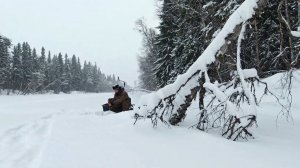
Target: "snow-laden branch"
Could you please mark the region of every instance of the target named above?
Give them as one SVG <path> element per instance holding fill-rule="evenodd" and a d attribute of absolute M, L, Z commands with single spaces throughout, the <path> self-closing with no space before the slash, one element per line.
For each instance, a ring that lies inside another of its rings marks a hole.
<path fill-rule="evenodd" d="M 291 31 L 291 34 L 295 37 L 300 37 L 300 31 Z"/>
<path fill-rule="evenodd" d="M 237 70 L 240 81 L 242 85 L 242 87 L 245 93 L 249 100 L 249 104 L 250 106 L 249 110 L 252 114 L 256 116 L 256 104 L 255 99 L 253 95 L 250 90 L 250 89 L 247 85 L 244 74 L 242 68 L 240 56 L 241 52 L 241 44 L 242 40 L 244 37 L 244 33 L 246 28 L 245 27 L 245 23 L 242 28 L 241 32 L 238 39 L 237 50 L 237 61 L 236 66 L 237 64 Z M 253 71 L 254 75 L 250 75 L 248 76 L 253 76 L 258 73 Z"/>
<path fill-rule="evenodd" d="M 204 72 L 207 71 L 207 66 L 214 62 L 216 58 L 215 57 L 218 53 L 222 53 L 228 44 L 227 43 L 226 38 L 228 38 L 230 34 L 235 33 L 237 28 L 244 22 L 250 19 L 255 14 L 255 10 L 258 6 L 259 0 L 247 0 L 241 4 L 241 5 L 229 18 L 222 29 L 219 33 L 202 54 L 188 70 L 183 74 L 178 76 L 175 82 L 160 89 L 158 91 L 144 96 L 139 104 L 140 106 L 139 114 L 145 116 L 150 114 L 148 113 L 154 112 L 158 115 L 165 114 L 171 114 L 177 110 L 180 106 L 180 105 L 185 103 L 185 97 L 191 93 L 191 90 L 199 85 L 198 82 L 200 72 Z"/>
<path fill-rule="evenodd" d="M 234 74 L 234 78 L 229 82 L 227 82 L 226 89 L 222 88 L 222 85 L 216 82 L 214 84 L 210 82 L 207 72 L 205 72 L 205 82 L 204 86 L 207 90 L 211 91 L 211 94 L 218 100 L 212 99 L 212 104 L 216 104 L 212 106 L 212 108 L 208 109 L 207 117 L 211 116 L 215 116 L 218 118 L 213 120 L 213 126 L 216 120 L 221 122 L 220 127 L 222 127 L 222 135 L 228 137 L 226 138 L 236 140 L 239 138 L 246 138 L 253 135 L 248 130 L 256 121 L 256 98 L 252 92 L 250 88 L 253 81 L 252 79 L 257 79 L 257 71 L 254 69 L 249 69 L 243 70 L 242 68 L 240 56 L 241 52 L 241 45 L 244 35 L 246 29 L 243 23 L 237 42 L 237 46 L 236 65 L 237 70 Z M 198 124 L 205 125 L 201 119 Z"/>

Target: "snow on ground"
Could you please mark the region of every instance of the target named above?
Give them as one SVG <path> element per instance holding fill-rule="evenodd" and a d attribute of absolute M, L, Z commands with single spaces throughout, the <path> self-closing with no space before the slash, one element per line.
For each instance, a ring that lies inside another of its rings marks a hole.
<path fill-rule="evenodd" d="M 102 105 L 113 93 L 97 94 L 75 94 L 12 96 L 0 96 L 0 168 L 121 168 L 165 168 L 170 167 L 177 168 L 236 168 L 240 167 L 247 168 L 264 168 L 268 167 L 277 168 L 294 168 L 300 166 L 300 105 L 296 103 L 300 101 L 300 85 L 298 80 L 294 89 L 293 121 L 287 122 L 281 117 L 275 123 L 280 108 L 271 97 L 265 97 L 261 105 L 258 109 L 258 128 L 254 129 L 255 138 L 245 142 L 234 142 L 226 139 L 215 133 L 209 132 L 208 133 L 189 128 L 193 123 L 196 114 L 189 114 L 186 120 L 178 126 L 169 128 L 163 124 L 156 128 L 152 128 L 150 121 L 139 121 L 134 125 L 133 112 L 105 115 L 99 113 Z M 267 81 L 271 81 L 273 89 L 278 87 L 278 76 L 274 76 Z M 141 97 L 138 93 L 130 93 L 134 103 Z"/>

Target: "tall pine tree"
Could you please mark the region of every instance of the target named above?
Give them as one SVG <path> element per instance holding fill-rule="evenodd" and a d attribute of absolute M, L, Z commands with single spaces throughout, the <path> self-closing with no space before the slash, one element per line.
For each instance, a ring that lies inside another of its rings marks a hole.
<path fill-rule="evenodd" d="M 18 42 L 17 47 L 16 45 L 13 49 L 12 55 L 13 53 L 12 70 L 12 86 L 13 90 L 17 90 L 21 91 L 23 78 L 23 72 L 21 59 L 21 55 L 22 51 L 21 44 L 19 43 Z"/>
<path fill-rule="evenodd" d="M 1 35 L 0 36 L 0 92 L 2 88 L 3 89 L 11 89 L 10 84 L 10 76 L 11 78 L 10 69 L 10 60 L 9 49 L 11 45 L 11 41 L 7 38 Z"/>

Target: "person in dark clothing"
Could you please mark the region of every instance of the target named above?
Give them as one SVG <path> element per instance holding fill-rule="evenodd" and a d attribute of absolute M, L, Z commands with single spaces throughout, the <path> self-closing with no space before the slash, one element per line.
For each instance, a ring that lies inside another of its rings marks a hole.
<path fill-rule="evenodd" d="M 108 99 L 108 103 L 109 109 L 110 110 L 117 113 L 119 112 L 126 111 L 130 110 L 131 104 L 131 99 L 128 95 L 124 88 L 118 85 L 116 85 L 112 87 L 115 93 L 113 98 Z"/>

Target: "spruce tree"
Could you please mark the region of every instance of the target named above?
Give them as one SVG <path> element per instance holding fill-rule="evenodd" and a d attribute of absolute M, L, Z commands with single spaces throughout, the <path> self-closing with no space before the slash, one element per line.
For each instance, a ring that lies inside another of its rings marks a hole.
<path fill-rule="evenodd" d="M 23 77 L 22 88 L 22 89 L 24 93 L 28 93 L 28 88 L 30 81 L 31 76 L 32 78 L 33 69 L 32 71 L 33 64 L 31 52 L 31 49 L 28 43 L 26 42 L 25 41 L 22 45 L 22 54 L 21 52 L 22 60 L 21 58 L 22 62 Z"/>
<path fill-rule="evenodd" d="M 11 41 L 7 38 L 1 35 L 0 36 L 0 92 L 2 88 L 3 89 L 10 89 L 10 81 L 11 76 L 10 71 L 10 60 L 9 49 L 11 45 Z"/>
<path fill-rule="evenodd" d="M 92 74 L 92 78 L 93 88 L 93 92 L 99 92 L 100 90 L 100 86 L 101 88 L 100 83 L 100 75 L 102 75 L 98 73 L 99 71 L 98 72 L 98 68 L 95 62 L 95 65 L 91 67 L 92 69 L 91 68 Z"/>
<path fill-rule="evenodd" d="M 32 70 L 34 73 L 39 71 L 40 67 L 40 66 L 36 50 L 37 49 L 33 48 L 32 53 L 32 64 L 33 62 L 32 66 Z"/>
<path fill-rule="evenodd" d="M 38 91 L 44 91 L 44 89 L 47 85 L 47 78 L 46 73 L 47 67 L 46 56 L 46 52 L 44 47 L 42 47 L 41 50 L 41 55 L 38 59 L 39 67 L 39 72 L 41 80 L 41 83 L 39 89 L 38 87 Z"/>
<path fill-rule="evenodd" d="M 51 57 L 51 53 L 49 50 L 48 55 L 45 67 L 45 79 L 44 86 L 43 88 L 47 91 L 49 91 L 51 86 L 51 83 L 53 79 L 51 79 L 52 75 L 51 77 L 51 67 L 52 61 Z"/>
<path fill-rule="evenodd" d="M 57 55 L 54 55 L 52 59 L 50 75 L 52 77 L 50 77 L 52 82 L 51 83 L 51 90 L 55 91 L 53 92 L 57 94 L 61 91 L 61 70 L 59 60 Z"/>
<path fill-rule="evenodd" d="M 84 90 L 81 84 L 82 84 L 82 79 L 83 81 L 82 76 L 82 72 L 83 74 L 81 66 L 80 58 L 78 56 L 77 60 L 76 73 L 75 79 L 79 79 L 74 83 L 76 83 L 76 87 L 77 87 L 79 91 L 84 91 Z"/>
<path fill-rule="evenodd" d="M 159 87 L 162 87 L 168 84 L 172 78 L 171 74 L 174 69 L 174 65 L 173 63 L 174 59 L 174 55 L 172 55 L 172 51 L 175 47 L 174 44 L 174 40 L 176 35 L 174 31 L 176 29 L 177 25 L 177 12 L 171 0 L 164 0 L 163 3 L 161 13 L 159 16 L 161 20 L 161 24 L 159 26 L 160 33 L 157 37 L 157 41 L 156 44 L 158 49 L 159 47 L 159 50 L 157 54 L 157 60 L 155 63 L 154 73 L 156 77 L 158 84 Z"/>
<path fill-rule="evenodd" d="M 68 93 L 72 90 L 71 87 L 72 76 L 71 71 L 71 64 L 67 54 L 65 54 L 65 58 L 64 67 L 62 78 L 62 90 L 64 93 Z"/>
<path fill-rule="evenodd" d="M 15 90 L 19 90 L 20 92 L 21 88 L 23 79 L 23 75 L 21 59 L 21 54 L 22 52 L 21 45 L 19 42 L 13 49 L 12 55 L 13 59 L 12 64 L 12 89 Z"/>
<path fill-rule="evenodd" d="M 58 68 L 57 66 L 58 70 L 57 68 L 58 74 L 56 74 L 60 77 L 62 77 L 64 70 L 64 64 L 63 57 L 61 53 L 59 53 L 58 56 Z"/>
<path fill-rule="evenodd" d="M 77 62 L 77 59 L 75 55 L 72 56 L 71 65 L 71 69 L 70 67 L 71 75 L 71 86 L 72 90 L 79 91 L 80 91 L 80 72 L 81 70 L 80 65 L 80 61 Z"/>
<path fill-rule="evenodd" d="M 33 47 L 31 58 L 32 63 L 31 66 L 31 70 L 32 72 L 29 81 L 30 81 L 27 87 L 27 92 L 30 93 L 34 93 L 38 91 L 42 87 L 43 83 L 43 74 L 40 73 L 40 68 L 39 59 L 37 55 L 36 49 L 34 48 Z"/>

